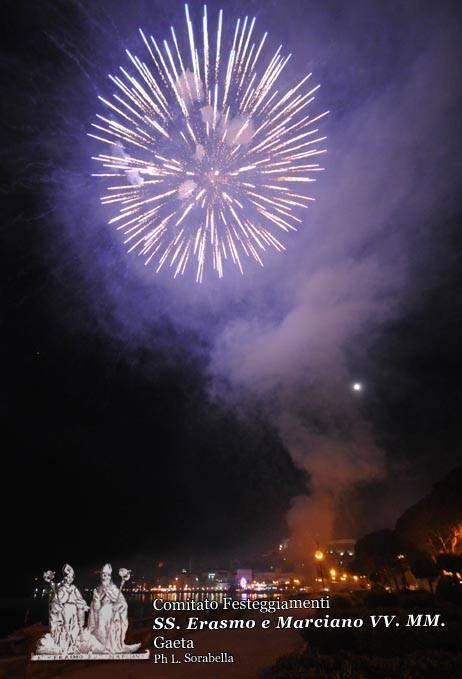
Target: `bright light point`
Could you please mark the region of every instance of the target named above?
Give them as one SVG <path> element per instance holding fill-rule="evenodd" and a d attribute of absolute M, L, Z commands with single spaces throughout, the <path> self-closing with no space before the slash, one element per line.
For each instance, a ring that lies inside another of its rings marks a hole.
<path fill-rule="evenodd" d="M 357 382 L 355 382 L 352 386 L 353 391 L 358 392 L 362 391 L 363 387 L 361 383 Z"/>

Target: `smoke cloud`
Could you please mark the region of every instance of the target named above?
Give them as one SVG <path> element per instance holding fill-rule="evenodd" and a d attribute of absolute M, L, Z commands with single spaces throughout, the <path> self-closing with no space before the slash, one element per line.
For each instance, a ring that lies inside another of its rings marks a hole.
<path fill-rule="evenodd" d="M 194 100 L 201 100 L 203 96 L 203 85 L 200 79 L 196 79 L 192 71 L 186 68 L 185 72 L 179 75 L 175 82 L 176 89 L 188 106 L 191 98 Z"/>
<path fill-rule="evenodd" d="M 360 395 L 350 389 L 354 379 L 348 358 L 353 348 L 367 350 L 367 334 L 379 331 L 383 323 L 404 312 L 413 283 L 410 277 L 410 233 L 428 223 L 427 218 L 447 190 L 438 174 L 427 169 L 449 161 L 450 150 L 434 140 L 434 131 L 448 113 L 451 97 L 446 74 L 447 52 L 437 35 L 429 50 L 419 51 L 408 65 L 407 74 L 397 73 L 373 96 L 367 97 L 332 126 L 328 174 L 319 180 L 317 208 L 307 219 L 298 252 L 286 261 L 276 315 L 268 310 L 268 298 L 260 306 L 249 301 L 247 316 L 230 320 L 216 340 L 211 359 L 211 372 L 226 389 L 216 392 L 237 404 L 259 404 L 277 428 L 296 465 L 307 473 L 307 495 L 295 498 L 288 515 L 293 554 L 302 555 L 316 543 L 342 537 L 356 537 L 347 533 L 358 528 L 341 515 L 344 497 L 352 499 L 363 485 L 387 478 L 387 460 L 363 416 Z M 393 520 L 400 507 L 399 498 L 395 506 L 380 512 L 380 519 Z M 438 86 L 438 96 L 429 97 L 429 81 Z M 420 246 L 425 250 L 429 245 L 424 237 Z M 373 520 L 362 525 L 375 528 Z"/>

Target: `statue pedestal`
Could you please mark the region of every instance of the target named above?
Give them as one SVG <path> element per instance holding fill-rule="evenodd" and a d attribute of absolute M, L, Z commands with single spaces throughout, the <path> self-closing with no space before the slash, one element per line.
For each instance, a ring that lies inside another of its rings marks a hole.
<path fill-rule="evenodd" d="M 150 656 L 149 650 L 139 653 L 125 653 L 113 654 L 109 653 L 105 654 L 91 653 L 63 654 L 34 654 L 30 657 L 32 661 L 74 661 L 83 660 L 87 661 L 92 660 L 118 660 L 148 660 Z"/>

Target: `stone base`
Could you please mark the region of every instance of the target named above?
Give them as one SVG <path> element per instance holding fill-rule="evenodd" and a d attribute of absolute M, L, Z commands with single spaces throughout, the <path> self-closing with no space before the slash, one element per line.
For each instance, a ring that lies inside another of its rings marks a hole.
<path fill-rule="evenodd" d="M 83 660 L 87 661 L 100 660 L 117 660 L 148 660 L 150 656 L 149 650 L 139 653 L 100 654 L 96 653 L 58 654 L 34 654 L 30 657 L 32 661 L 76 661 Z"/>

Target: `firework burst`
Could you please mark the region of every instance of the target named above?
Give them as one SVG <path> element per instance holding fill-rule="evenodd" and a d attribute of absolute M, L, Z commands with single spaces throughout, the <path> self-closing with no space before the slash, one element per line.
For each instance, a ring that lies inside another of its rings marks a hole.
<path fill-rule="evenodd" d="M 322 169 L 315 158 L 326 151 L 319 146 L 326 139 L 318 134 L 317 124 L 328 112 L 313 116 L 307 111 L 319 86 L 309 87 L 310 73 L 285 90 L 281 75 L 291 56 L 282 56 L 282 46 L 267 54 L 267 34 L 254 41 L 255 19 L 238 20 L 231 34 L 224 30 L 222 9 L 217 18 L 216 32 L 209 34 L 207 7 L 203 8 L 200 45 L 196 39 L 187 4 L 185 5 L 187 32 L 187 49 L 183 50 L 172 26 L 170 43 L 166 40 L 160 45 L 140 29 L 140 35 L 145 47 L 145 61 L 127 50 L 129 66 L 110 78 L 115 89 L 111 99 L 100 98 L 106 113 L 97 115 L 89 135 L 105 145 L 103 151 L 93 158 L 103 167 L 94 176 L 104 178 L 105 192 L 100 201 L 116 211 L 109 222 L 122 231 L 128 248 L 144 258 L 146 265 L 153 264 L 157 272 L 167 265 L 177 277 L 193 264 L 197 282 L 201 281 L 209 265 L 222 278 L 225 260 L 231 260 L 243 273 L 243 257 L 251 257 L 262 265 L 262 257 L 268 248 L 285 249 L 277 235 L 296 229 L 301 220 L 298 213 L 314 199 L 306 194 L 307 184 L 315 181 L 314 174 Z"/>

